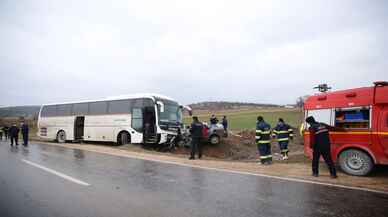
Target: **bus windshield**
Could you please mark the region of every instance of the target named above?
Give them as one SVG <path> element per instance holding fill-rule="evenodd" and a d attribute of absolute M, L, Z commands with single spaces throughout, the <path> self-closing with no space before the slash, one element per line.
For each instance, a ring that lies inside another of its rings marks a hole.
<path fill-rule="evenodd" d="M 164 100 L 160 100 L 158 101 L 162 101 L 164 105 L 164 110 L 165 111 L 161 112 L 160 106 L 158 110 L 159 122 L 161 123 L 165 123 L 180 124 L 182 121 L 182 110 L 178 103 L 172 101 Z"/>

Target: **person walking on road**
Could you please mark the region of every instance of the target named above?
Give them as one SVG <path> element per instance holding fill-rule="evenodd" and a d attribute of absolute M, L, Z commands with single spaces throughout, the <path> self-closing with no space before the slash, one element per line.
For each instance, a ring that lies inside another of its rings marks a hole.
<path fill-rule="evenodd" d="M 264 120 L 262 116 L 258 116 L 257 118 L 256 127 L 256 137 L 255 137 L 258 150 L 260 154 L 260 164 L 262 164 L 267 165 L 272 164 L 271 143 L 271 134 L 270 136 L 271 130 L 271 126 L 267 123 Z"/>
<path fill-rule="evenodd" d="M 198 117 L 194 116 L 193 119 L 193 121 L 191 125 L 191 129 L 190 130 L 192 139 L 191 146 L 191 154 L 189 159 L 192 160 L 196 159 L 195 158 L 195 153 L 198 152 L 198 158 L 201 159 L 202 155 L 202 149 L 201 140 L 203 136 L 202 131 L 203 133 L 203 125 L 198 119 Z"/>
<path fill-rule="evenodd" d="M 286 124 L 282 118 L 279 118 L 278 124 L 277 125 L 273 130 L 273 137 L 276 137 L 278 142 L 282 157 L 282 160 L 287 160 L 288 158 L 289 149 L 288 148 L 289 140 L 293 140 L 293 129 L 287 124 Z"/>
<path fill-rule="evenodd" d="M 27 124 L 28 123 L 22 122 L 21 126 L 21 130 L 23 139 L 23 146 L 27 147 L 28 146 L 28 142 L 29 128 Z"/>
<path fill-rule="evenodd" d="M 306 117 L 306 122 L 310 125 L 309 129 L 310 135 L 310 143 L 312 147 L 313 151 L 312 170 L 312 175 L 318 178 L 319 174 L 319 162 L 321 154 L 329 169 L 332 178 L 337 178 L 336 170 L 335 166 L 331 157 L 331 150 L 330 146 L 331 146 L 329 135 L 329 130 L 331 127 L 326 124 L 317 122 L 312 116 Z"/>
<path fill-rule="evenodd" d="M 13 124 L 9 129 L 9 133 L 11 141 L 11 144 L 10 144 L 13 148 L 13 146 L 14 141 L 17 148 L 18 144 L 18 140 L 19 128 L 15 125 L 17 124 Z"/>

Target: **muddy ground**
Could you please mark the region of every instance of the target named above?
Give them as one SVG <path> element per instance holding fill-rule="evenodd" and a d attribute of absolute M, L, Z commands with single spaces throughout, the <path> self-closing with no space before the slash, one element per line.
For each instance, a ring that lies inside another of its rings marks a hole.
<path fill-rule="evenodd" d="M 245 131 L 235 132 L 231 131 L 227 138 L 222 138 L 221 144 L 217 145 L 212 145 L 205 142 L 204 141 L 203 150 L 205 156 L 218 159 L 228 160 L 243 161 L 256 161 L 259 157 L 257 146 L 255 143 L 255 131 L 251 130 L 243 130 Z M 302 139 L 298 134 L 289 144 L 290 155 L 294 156 L 297 155 L 301 155 L 303 160 L 303 146 Z M 273 157 L 276 159 L 280 159 L 280 150 L 278 145 L 276 141 L 272 141 L 272 147 Z M 190 152 L 189 148 L 180 147 L 172 151 L 172 153 L 180 154 L 184 154 L 188 155 Z"/>

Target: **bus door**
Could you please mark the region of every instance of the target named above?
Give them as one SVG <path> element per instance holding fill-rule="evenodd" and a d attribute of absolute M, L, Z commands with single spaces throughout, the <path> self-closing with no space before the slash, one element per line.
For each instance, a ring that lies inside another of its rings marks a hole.
<path fill-rule="evenodd" d="M 143 112 L 143 127 L 144 125 L 143 139 L 145 143 L 156 143 L 157 136 L 156 119 L 155 108 L 154 106 L 150 107 L 152 106 L 148 107 L 144 107 Z"/>
<path fill-rule="evenodd" d="M 381 146 L 383 147 L 384 151 L 384 152 L 388 157 L 388 108 L 386 105 L 382 110 L 379 117 L 379 127 L 378 134 Z"/>
<path fill-rule="evenodd" d="M 74 129 L 74 138 L 75 140 L 79 140 L 83 139 L 84 133 L 84 125 L 85 117 L 83 116 L 78 116 L 75 118 Z"/>

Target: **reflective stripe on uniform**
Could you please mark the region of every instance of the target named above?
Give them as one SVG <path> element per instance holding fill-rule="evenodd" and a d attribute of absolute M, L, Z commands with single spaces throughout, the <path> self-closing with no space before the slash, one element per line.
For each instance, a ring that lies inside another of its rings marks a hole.
<path fill-rule="evenodd" d="M 321 133 L 328 132 L 328 130 L 326 129 L 323 129 L 316 131 L 315 135 L 316 134 L 320 134 Z"/>
<path fill-rule="evenodd" d="M 289 134 L 290 138 L 291 137 L 295 136 L 293 134 Z"/>
<path fill-rule="evenodd" d="M 272 142 L 269 140 L 261 140 L 257 142 L 261 144 L 266 144 Z"/>
<path fill-rule="evenodd" d="M 287 153 L 288 151 L 288 149 L 282 149 L 281 152 L 283 153 Z"/>
<path fill-rule="evenodd" d="M 288 134 L 290 132 L 288 131 L 277 131 L 277 133 L 282 134 Z"/>
<path fill-rule="evenodd" d="M 256 130 L 256 133 L 262 133 L 262 130 Z"/>
<path fill-rule="evenodd" d="M 287 138 L 279 138 L 276 140 L 281 141 L 289 141 L 289 140 L 288 136 Z"/>
<path fill-rule="evenodd" d="M 267 159 L 272 158 L 272 155 L 268 155 L 264 156 L 260 156 L 260 159 Z"/>
<path fill-rule="evenodd" d="M 255 136 L 256 139 L 260 139 L 262 137 L 260 136 Z"/>
<path fill-rule="evenodd" d="M 270 134 L 272 132 L 268 131 L 263 131 L 260 133 L 265 134 Z"/>

